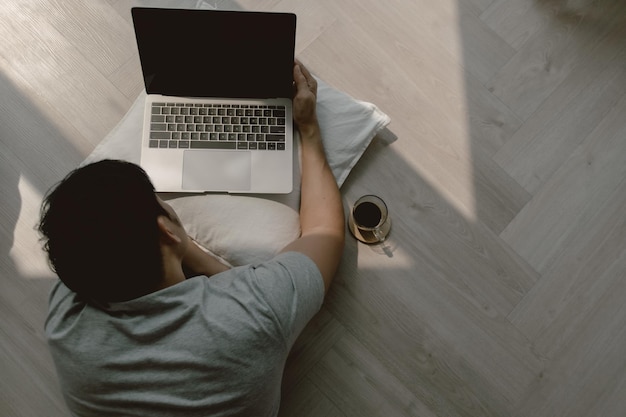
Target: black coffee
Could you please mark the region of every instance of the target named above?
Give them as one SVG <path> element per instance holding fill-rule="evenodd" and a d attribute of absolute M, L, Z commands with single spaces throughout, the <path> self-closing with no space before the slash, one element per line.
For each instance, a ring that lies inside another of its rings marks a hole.
<path fill-rule="evenodd" d="M 376 204 L 369 202 L 364 202 L 355 207 L 353 214 L 356 223 L 361 226 L 369 228 L 374 228 L 379 225 L 382 217 L 381 211 Z"/>

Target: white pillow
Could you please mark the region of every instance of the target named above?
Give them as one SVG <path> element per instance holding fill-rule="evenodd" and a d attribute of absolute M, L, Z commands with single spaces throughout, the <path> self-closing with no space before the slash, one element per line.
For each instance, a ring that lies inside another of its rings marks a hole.
<path fill-rule="evenodd" d="M 300 235 L 299 216 L 300 181 L 299 160 L 294 162 L 294 190 L 288 195 L 255 195 L 167 194 L 160 196 L 169 202 L 182 220 L 187 231 L 199 244 L 232 265 L 242 265 L 269 259 Z M 389 123 L 390 119 L 373 104 L 357 100 L 318 79 L 318 100 L 317 111 L 327 159 L 340 187 L 375 135 Z M 84 161 L 82 165 L 105 159 L 118 159 L 139 163 L 145 91 L 138 98 L 121 121 Z M 299 151 L 299 136 L 296 134 L 295 149 Z"/>

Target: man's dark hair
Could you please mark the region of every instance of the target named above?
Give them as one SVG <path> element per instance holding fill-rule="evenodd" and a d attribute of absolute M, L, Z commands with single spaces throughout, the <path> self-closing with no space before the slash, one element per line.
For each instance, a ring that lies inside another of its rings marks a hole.
<path fill-rule="evenodd" d="M 42 206 L 39 228 L 51 266 L 66 286 L 87 300 L 104 302 L 129 300 L 151 292 L 163 278 L 163 268 L 157 220 L 159 215 L 169 216 L 157 200 L 154 188 L 145 172 L 137 165 L 122 161 L 104 160 L 74 170 L 47 195 Z"/>

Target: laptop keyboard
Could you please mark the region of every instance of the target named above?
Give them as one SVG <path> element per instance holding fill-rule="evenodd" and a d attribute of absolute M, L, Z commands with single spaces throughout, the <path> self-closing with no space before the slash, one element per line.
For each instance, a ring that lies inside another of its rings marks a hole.
<path fill-rule="evenodd" d="M 285 151 L 285 106 L 272 105 L 201 104 L 179 103 L 160 103 L 156 102 L 152 104 L 149 147 L 163 149 L 219 149 L 281 151 Z"/>

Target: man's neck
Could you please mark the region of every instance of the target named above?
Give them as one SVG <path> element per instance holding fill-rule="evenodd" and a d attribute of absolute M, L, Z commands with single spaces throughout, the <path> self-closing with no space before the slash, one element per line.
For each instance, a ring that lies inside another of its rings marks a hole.
<path fill-rule="evenodd" d="M 177 284 L 184 281 L 186 278 L 180 260 L 175 257 L 170 256 L 166 256 L 163 261 L 164 265 L 163 266 L 163 278 L 161 282 L 155 290 L 160 290 Z"/>

